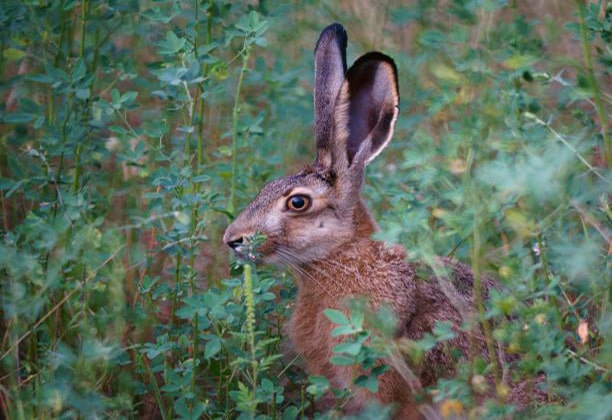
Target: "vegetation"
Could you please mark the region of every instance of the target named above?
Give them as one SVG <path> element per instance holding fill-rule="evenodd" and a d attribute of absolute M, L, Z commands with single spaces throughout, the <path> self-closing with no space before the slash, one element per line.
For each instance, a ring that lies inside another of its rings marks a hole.
<path fill-rule="evenodd" d="M 337 20 L 348 28 L 350 59 L 375 48 L 395 57 L 399 69 L 402 108 L 393 142 L 368 170 L 366 197 L 381 226 L 380 239 L 405 245 L 412 258 L 431 263 L 433 255 L 448 255 L 471 265 L 475 273 L 496 276 L 505 288 L 478 306 L 478 321 L 490 325 L 489 337 L 517 358 L 489 364 L 476 357 L 459 364 L 456 375 L 423 392 L 442 402 L 441 414 L 485 418 L 517 416 L 506 398 L 509 380 L 545 374 L 546 404 L 530 408 L 526 418 L 611 418 L 610 378 L 612 317 L 610 311 L 610 165 L 612 149 L 609 121 L 612 10 L 607 1 L 428 0 L 400 1 L 249 2 L 149 0 L 14 0 L 0 4 L 0 128 L 0 276 L 0 416 L 11 419 L 50 418 L 300 418 L 316 416 L 314 402 L 330 388 L 325 378 L 309 377 L 284 342 L 282 324 L 289 315 L 295 290 L 289 271 L 234 262 L 220 240 L 225 226 L 266 181 L 298 168 L 312 157 L 312 51 L 320 29 Z M 350 317 L 331 308 L 328 314 L 347 338 L 333 362 L 376 366 L 375 359 L 398 347 L 415 366 L 422 351 L 454 334 L 444 323 L 417 342 L 397 342 L 387 334 L 388 316 L 368 328 L 358 304 Z M 376 368 L 352 385 L 376 390 Z M 385 418 L 391 409 L 372 408 L 363 418 Z M 476 397 L 494 385 L 497 398 L 481 401 Z M 340 408 L 351 390 L 334 390 Z M 496 385 L 482 379 L 495 370 Z"/>

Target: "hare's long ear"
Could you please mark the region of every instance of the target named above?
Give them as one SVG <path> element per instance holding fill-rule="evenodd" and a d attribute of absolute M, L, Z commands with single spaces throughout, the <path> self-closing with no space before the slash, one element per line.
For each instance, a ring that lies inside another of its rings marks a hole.
<path fill-rule="evenodd" d="M 315 76 L 314 99 L 315 127 L 315 134 L 317 153 L 316 164 L 325 167 L 331 167 L 333 141 L 332 137 L 334 114 L 334 105 L 342 84 L 345 79 L 346 67 L 346 55 L 347 37 L 346 32 L 342 25 L 334 23 L 323 30 L 316 45 L 315 52 Z"/>
<path fill-rule="evenodd" d="M 361 178 L 365 166 L 381 152 L 391 139 L 399 110 L 399 96 L 396 66 L 391 58 L 378 52 L 371 52 L 360 57 L 348 71 L 336 101 L 335 110 L 335 121 L 334 140 L 335 144 L 334 165 L 338 171 L 349 169 L 351 173 Z"/>

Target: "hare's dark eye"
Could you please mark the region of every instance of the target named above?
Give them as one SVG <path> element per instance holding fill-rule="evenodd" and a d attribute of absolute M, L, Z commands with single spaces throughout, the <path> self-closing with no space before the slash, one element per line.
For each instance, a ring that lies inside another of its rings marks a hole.
<path fill-rule="evenodd" d="M 290 197 L 289 197 L 286 204 L 288 209 L 294 211 L 298 212 L 307 210 L 311 204 L 311 200 L 309 196 L 303 195 L 295 195 Z"/>

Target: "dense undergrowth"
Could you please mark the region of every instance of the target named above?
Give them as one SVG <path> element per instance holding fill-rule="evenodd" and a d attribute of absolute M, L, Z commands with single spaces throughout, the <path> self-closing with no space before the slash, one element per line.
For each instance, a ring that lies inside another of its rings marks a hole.
<path fill-rule="evenodd" d="M 48 418 L 299 418 L 316 416 L 315 402 L 330 386 L 324 378 L 308 377 L 282 338 L 295 290 L 290 273 L 275 268 L 234 265 L 221 241 L 222 230 L 264 182 L 307 163 L 312 156 L 312 52 L 319 30 L 335 20 L 345 24 L 350 38 L 349 59 L 376 48 L 394 57 L 399 67 L 402 108 L 393 142 L 368 172 L 366 198 L 382 228 L 378 238 L 406 245 L 411 258 L 428 261 L 435 255 L 449 255 L 499 279 L 505 288 L 477 310 L 479 321 L 491 324 L 490 338 L 519 358 L 489 364 L 478 358 L 461 363 L 456 375 L 425 391 L 441 404 L 441 414 L 478 418 L 518 416 L 506 401 L 509 380 L 545 375 L 541 385 L 547 404 L 529 409 L 528 418 L 608 418 L 612 415 L 609 287 L 611 134 L 609 130 L 612 11 L 605 1 L 416 0 L 411 2 L 266 2 L 95 0 L 4 1 L 0 7 L 0 124 L 0 192 L 1 206 L 0 276 L 0 416 L 13 419 Z M 348 338 L 333 362 L 370 365 L 395 342 L 383 333 L 389 325 L 364 331 L 362 314 L 357 308 L 350 318 L 333 311 L 328 314 Z M 432 334 L 402 346 L 413 364 L 433 344 L 453 337 L 447 325 L 441 323 Z M 352 385 L 375 390 L 377 371 Z M 496 398 L 481 402 L 476 397 L 494 385 Z M 374 408 L 364 418 L 384 418 L 389 410 Z M 351 390 L 335 390 L 339 408 Z M 495 370 L 496 385 L 482 379 Z"/>

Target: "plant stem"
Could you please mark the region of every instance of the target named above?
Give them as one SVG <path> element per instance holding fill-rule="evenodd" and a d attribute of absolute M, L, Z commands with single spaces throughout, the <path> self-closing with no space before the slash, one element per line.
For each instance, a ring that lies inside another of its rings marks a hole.
<path fill-rule="evenodd" d="M 8 329 L 9 327 L 10 341 L 10 347 L 4 354 L 2 358 L 11 353 L 14 348 L 14 366 L 10 366 L 15 369 L 18 373 L 9 375 L 9 381 L 11 392 L 15 397 L 15 403 L 17 411 L 16 415 L 18 420 L 25 420 L 26 417 L 24 411 L 23 402 L 19 390 L 19 385 L 18 380 L 20 368 L 19 349 L 19 342 L 20 344 L 18 328 L 19 320 L 16 314 L 9 322 Z M 10 287 L 14 287 L 11 281 Z"/>
<path fill-rule="evenodd" d="M 463 181 L 464 188 L 468 191 L 472 206 L 476 209 L 474 217 L 474 222 L 472 234 L 471 265 L 473 277 L 473 303 L 474 307 L 477 312 L 477 318 L 481 326 L 490 360 L 493 364 L 493 375 L 496 386 L 500 386 L 501 374 L 501 367 L 497 354 L 489 323 L 485 316 L 482 292 L 481 261 L 481 235 L 480 231 L 481 225 L 484 215 L 482 215 L 481 204 L 482 200 L 478 195 L 473 175 L 477 154 L 477 148 L 475 146 L 468 148 L 468 154 L 466 158 L 466 169 Z M 474 374 L 475 361 L 479 351 L 479 346 L 474 335 L 470 334 L 469 342 L 470 364 L 470 378 L 473 378 Z"/>
<path fill-rule="evenodd" d="M 9 232 L 9 222 L 8 217 L 9 215 L 6 203 L 5 195 L 3 190 L 0 190 L 0 198 L 2 214 L 1 217 L 2 217 L 3 225 L 5 232 Z M 2 167 L 4 167 L 0 165 L 0 179 L 2 176 Z M 4 150 L 1 151 L 4 153 Z"/>
<path fill-rule="evenodd" d="M 81 144 L 80 143 L 76 145 L 75 156 L 75 167 L 73 177 L 73 185 L 72 189 L 73 193 L 77 193 L 79 185 L 80 167 L 81 148 Z"/>
<path fill-rule="evenodd" d="M 245 46 L 242 53 L 242 66 L 239 75 L 238 82 L 234 98 L 234 102 L 232 116 L 232 171 L 230 193 L 229 201 L 227 207 L 227 211 L 232 214 L 234 214 L 235 208 L 235 194 L 237 173 L 238 125 L 238 119 L 240 111 L 240 96 L 243 79 L 248 67 L 248 63 L 250 55 L 250 51 L 249 47 Z"/>
<path fill-rule="evenodd" d="M 493 364 L 493 374 L 496 385 L 500 385 L 501 371 L 500 366 L 496 350 L 489 323 L 485 316 L 485 312 L 482 295 L 482 280 L 480 266 L 481 238 L 480 235 L 480 220 L 482 219 L 477 212 L 473 232 L 472 256 L 473 288 L 474 304 L 478 312 L 478 316 L 485 338 L 486 345 L 490 360 Z"/>
<path fill-rule="evenodd" d="M 81 9 L 81 35 L 80 52 L 79 56 L 80 60 L 85 61 L 86 32 L 88 16 L 89 2 L 88 0 L 84 0 Z M 73 187 L 72 189 L 73 193 L 77 193 L 79 186 L 80 169 L 81 151 L 81 144 L 80 142 L 76 145 L 75 152 L 75 167 L 73 177 Z M 86 108 L 83 112 L 87 112 Z"/>
<path fill-rule="evenodd" d="M 175 313 L 178 307 L 178 303 L 179 299 L 178 297 L 180 288 L 181 278 L 181 270 L 182 256 L 179 251 L 176 258 L 175 277 L 175 288 L 173 300 L 171 310 L 171 325 L 175 325 Z"/>
<path fill-rule="evenodd" d="M 255 395 L 257 390 L 257 384 L 258 364 L 256 358 L 255 335 L 255 308 L 253 284 L 252 273 L 252 268 L 250 264 L 244 264 L 244 289 L 246 312 L 246 326 L 250 349 L 251 353 L 252 381 L 253 395 Z"/>
<path fill-rule="evenodd" d="M 187 91 L 190 102 L 190 108 L 189 112 L 190 122 L 189 121 L 190 127 L 190 131 L 186 135 L 185 140 L 184 155 L 185 162 L 191 162 L 191 143 L 195 119 L 196 109 L 197 102 L 195 98 L 191 98 L 191 95 L 189 95 L 188 88 L 186 85 L 185 88 Z M 197 87 L 196 92 L 200 91 Z"/>
<path fill-rule="evenodd" d="M 601 132 L 604 142 L 604 156 L 606 164 L 610 167 L 612 156 L 612 145 L 607 132 L 608 126 L 605 112 L 598 83 L 593 68 L 593 61 L 588 38 L 585 17 L 585 4 L 584 0 L 576 0 L 578 10 L 578 14 L 582 52 L 586 73 L 593 92 L 595 107 L 599 119 Z"/>
<path fill-rule="evenodd" d="M 539 256 L 542 264 L 542 268 L 544 272 L 544 276 L 546 280 L 548 287 L 551 281 L 550 277 L 550 273 L 548 261 L 547 256 L 545 250 L 541 232 L 538 232 L 536 239 L 539 251 Z M 545 298 L 548 299 L 548 296 Z"/>
<path fill-rule="evenodd" d="M 204 146 L 203 139 L 204 117 L 204 101 L 203 94 L 205 81 L 200 84 L 201 88 L 198 95 L 199 107 L 198 132 L 197 147 L 197 157 L 198 173 L 202 164 L 204 163 Z M 206 43 L 210 44 L 212 37 L 212 21 L 211 2 L 209 2 L 207 9 L 207 26 Z M 209 64 L 205 63 L 202 69 L 202 73 L 205 80 L 207 79 L 209 72 Z"/>
<path fill-rule="evenodd" d="M 85 54 L 85 46 L 86 32 L 87 18 L 89 6 L 89 0 L 83 0 L 83 3 L 81 7 L 81 33 L 80 54 L 80 58 L 83 59 Z"/>
<path fill-rule="evenodd" d="M 57 50 L 54 61 L 54 66 L 57 67 L 59 63 L 59 60 L 61 56 L 61 52 L 62 46 L 64 42 L 66 27 L 66 21 L 65 12 L 64 8 L 65 0 L 61 0 L 59 5 L 60 15 L 60 38 L 58 43 Z"/>
<path fill-rule="evenodd" d="M 198 315 L 196 314 L 194 318 L 193 324 L 192 349 L 192 363 L 191 392 L 193 396 L 193 401 L 196 401 L 196 368 L 198 349 Z M 193 410 L 193 402 L 191 405 L 191 410 Z"/>
<path fill-rule="evenodd" d="M 164 407 L 164 400 L 161 394 L 161 392 L 157 383 L 157 379 L 149 366 L 145 361 L 143 356 L 137 354 L 136 358 L 139 363 L 147 373 L 149 377 L 149 381 L 152 385 L 154 391 L 153 396 L 159 408 L 159 410 L 162 420 L 166 420 L 166 410 Z"/>

